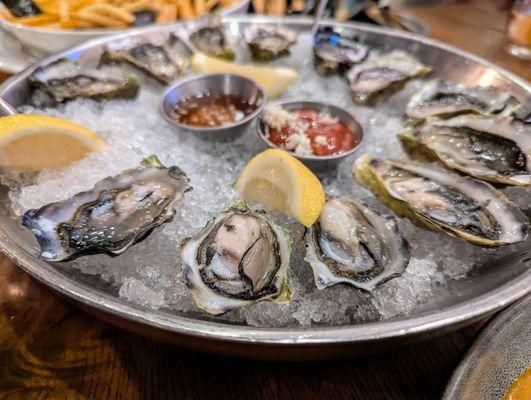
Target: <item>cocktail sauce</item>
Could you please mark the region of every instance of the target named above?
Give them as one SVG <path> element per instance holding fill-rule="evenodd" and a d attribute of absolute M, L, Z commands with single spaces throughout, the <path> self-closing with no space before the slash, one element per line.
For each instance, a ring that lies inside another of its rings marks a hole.
<path fill-rule="evenodd" d="M 339 154 L 350 150 L 356 146 L 356 137 L 345 124 L 338 120 L 332 118 L 315 110 L 306 108 L 291 110 L 290 111 L 305 128 L 305 134 L 311 141 L 311 148 L 314 155 L 323 156 Z M 290 125 L 286 125 L 279 130 L 272 128 L 269 131 L 269 140 L 276 145 L 282 148 L 287 148 L 291 135 L 298 134 L 297 129 Z"/>

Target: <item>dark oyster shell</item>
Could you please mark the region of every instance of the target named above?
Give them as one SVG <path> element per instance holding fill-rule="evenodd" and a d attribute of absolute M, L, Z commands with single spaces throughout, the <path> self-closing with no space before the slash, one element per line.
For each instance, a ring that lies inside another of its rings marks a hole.
<path fill-rule="evenodd" d="M 88 69 L 80 66 L 69 59 L 64 58 L 56 61 L 46 66 L 37 68 L 30 76 L 31 82 L 39 89 L 44 92 L 56 102 L 61 102 L 80 97 L 99 99 L 126 98 L 131 98 L 135 97 L 138 91 L 140 83 L 138 77 L 133 74 L 124 74 L 115 70 Z M 36 106 L 41 103 L 38 98 Z"/>
<path fill-rule="evenodd" d="M 139 69 L 162 83 L 166 84 L 171 82 L 183 74 L 188 64 L 188 57 L 191 52 L 180 38 L 172 34 L 170 34 L 166 41 L 159 45 L 151 42 L 147 42 L 132 44 L 127 42 L 124 44 L 119 42 L 116 44 L 107 47 L 100 60 L 100 65 L 115 62 L 126 62 Z"/>
<path fill-rule="evenodd" d="M 175 166 L 169 168 L 163 167 L 154 155 L 143 161 L 139 168 L 123 171 L 120 175 L 102 180 L 90 191 L 80 193 L 67 200 L 49 204 L 39 209 L 33 209 L 26 212 L 23 217 L 23 225 L 32 231 L 41 246 L 41 258 L 48 261 L 62 261 L 74 258 L 84 254 L 105 253 L 112 255 L 119 255 L 148 234 L 156 227 L 172 219 L 174 212 L 173 205 L 184 197 L 184 193 L 191 190 L 185 173 Z"/>
<path fill-rule="evenodd" d="M 354 40 L 343 37 L 331 29 L 319 31 L 315 36 L 313 49 L 314 55 L 314 66 L 318 73 L 322 75 L 327 75 L 335 73 L 342 73 L 352 66 L 363 61 L 367 56 L 369 52 L 368 46 Z"/>
<path fill-rule="evenodd" d="M 292 44 L 296 42 L 297 38 L 297 32 L 278 26 L 266 26 L 254 25 L 247 27 L 244 31 L 244 36 L 249 46 L 253 59 L 260 61 L 266 61 L 278 58 L 289 53 L 289 49 Z"/>

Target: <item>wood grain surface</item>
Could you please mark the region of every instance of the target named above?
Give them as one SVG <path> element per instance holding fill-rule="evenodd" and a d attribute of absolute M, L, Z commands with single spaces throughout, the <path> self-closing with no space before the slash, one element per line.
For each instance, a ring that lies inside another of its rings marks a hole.
<path fill-rule="evenodd" d="M 227 358 L 198 353 L 154 342 L 111 326 L 87 314 L 54 295 L 0 254 L 0 399 L 272 399 L 430 399 L 439 397 L 447 381 L 480 327 L 480 323 L 442 337 L 383 354 L 349 360 L 312 363 L 266 363 Z M 504 49 L 504 30 L 509 1 L 473 1 L 445 2 L 441 5 L 407 8 L 408 14 L 427 24 L 430 35 L 489 59 L 531 80 L 531 65 L 507 56 Z"/>

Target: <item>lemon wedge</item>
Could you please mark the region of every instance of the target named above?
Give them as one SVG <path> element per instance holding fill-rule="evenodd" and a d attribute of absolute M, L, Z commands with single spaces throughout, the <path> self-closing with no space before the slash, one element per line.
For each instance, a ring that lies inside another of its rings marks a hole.
<path fill-rule="evenodd" d="M 40 171 L 44 169 L 52 169 L 64 167 L 75 161 L 82 159 L 90 152 L 100 150 L 107 144 L 98 135 L 70 121 L 57 118 L 37 115 L 24 115 L 20 114 L 0 118 L 0 167 L 6 167 L 19 170 L 30 171 Z"/>
<path fill-rule="evenodd" d="M 265 90 L 266 94 L 269 98 L 273 98 L 279 95 L 290 85 L 297 79 L 297 72 L 293 69 L 282 67 L 265 67 L 248 64 L 244 65 L 237 64 L 230 62 L 207 56 L 202 53 L 195 53 L 192 58 L 191 65 L 193 71 L 197 73 L 230 73 L 243 76 L 255 81 Z"/>
<path fill-rule="evenodd" d="M 235 187 L 245 198 L 259 203 L 267 207 L 276 209 L 295 218 L 306 227 L 310 227 L 318 219 L 325 202 L 325 196 L 323 188 L 319 180 L 305 165 L 285 151 L 276 149 L 269 149 L 253 157 L 247 164 L 236 182 Z"/>

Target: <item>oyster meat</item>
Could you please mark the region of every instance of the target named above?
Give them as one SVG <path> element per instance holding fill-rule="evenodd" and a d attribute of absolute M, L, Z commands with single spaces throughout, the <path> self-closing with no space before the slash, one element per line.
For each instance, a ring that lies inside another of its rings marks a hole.
<path fill-rule="evenodd" d="M 428 123 L 417 129 L 410 130 L 398 135 L 406 151 L 414 158 L 432 161 L 440 161 L 450 168 L 460 171 L 476 178 L 496 183 L 525 186 L 531 185 L 531 126 L 519 120 L 506 117 L 487 117 L 469 114 L 460 116 L 447 120 L 438 120 Z"/>
<path fill-rule="evenodd" d="M 369 102 L 375 95 L 384 91 L 393 90 L 398 88 L 408 80 L 425 75 L 431 71 L 431 67 L 425 65 L 411 55 L 403 51 L 397 50 L 369 59 L 360 64 L 354 66 L 347 72 L 346 76 L 355 102 L 361 104 Z"/>
<path fill-rule="evenodd" d="M 81 97 L 101 99 L 120 98 L 132 98 L 136 96 L 140 84 L 137 76 L 133 74 L 124 74 L 113 69 L 102 70 L 85 68 L 66 58 L 62 58 L 48 65 L 36 69 L 30 76 L 30 80 L 39 90 L 33 101 L 36 106 L 47 105 L 45 97 L 51 98 L 51 102 L 61 102 Z"/>
<path fill-rule="evenodd" d="M 338 72 L 342 73 L 355 64 L 362 62 L 367 56 L 369 52 L 369 47 L 355 40 L 340 36 L 339 34 L 331 30 L 322 30 L 317 33 L 315 37 L 315 42 L 313 47 L 314 57 L 314 65 L 317 72 L 322 75 L 326 75 Z"/>
<path fill-rule="evenodd" d="M 288 55 L 290 46 L 296 42 L 298 36 L 296 32 L 280 26 L 253 25 L 246 28 L 243 33 L 244 37 L 247 42 L 253 58 L 260 61 L 266 61 L 278 58 L 284 55 Z"/>
<path fill-rule="evenodd" d="M 487 183 L 466 176 L 462 176 L 434 166 L 407 161 L 374 159 L 367 154 L 356 161 L 353 172 L 357 181 L 368 188 L 383 202 L 399 214 L 432 229 L 441 230 L 466 240 L 474 244 L 491 247 L 524 241 L 527 236 L 528 222 L 524 214 L 499 191 Z"/>
<path fill-rule="evenodd" d="M 182 200 L 185 192 L 191 190 L 185 173 L 175 166 L 169 168 L 163 167 L 154 155 L 143 161 L 141 166 L 135 169 L 127 170 L 117 176 L 107 178 L 96 184 L 93 190 L 80 193 L 64 201 L 49 204 L 41 208 L 27 211 L 23 217 L 23 225 L 32 231 L 41 247 L 40 257 L 47 261 L 62 261 L 74 258 L 84 254 L 105 253 L 118 256 L 147 235 L 156 227 L 172 219 L 174 212 L 173 206 L 175 202 Z"/>
<path fill-rule="evenodd" d="M 236 308 L 244 306 L 253 302 L 268 299 L 274 299 L 278 301 L 288 301 L 290 292 L 286 280 L 290 257 L 290 240 L 285 231 L 267 219 L 263 211 L 253 211 L 244 205 L 236 205 L 214 218 L 200 231 L 192 237 L 184 240 L 181 245 L 182 277 L 191 292 L 198 307 L 211 314 L 221 314 Z"/>
<path fill-rule="evenodd" d="M 126 62 L 139 69 L 162 83 L 168 84 L 183 74 L 188 64 L 188 56 L 192 53 L 181 39 L 172 33 L 160 44 L 152 42 L 132 43 L 128 40 L 116 42 L 108 45 L 106 50 L 101 57 L 100 64 L 104 64 L 118 62 Z"/>
<path fill-rule="evenodd" d="M 306 237 L 307 247 L 305 260 L 309 262 L 313 270 L 316 286 L 320 289 L 339 283 L 346 283 L 361 289 L 370 291 L 377 285 L 402 274 L 406 268 L 409 261 L 409 254 L 408 245 L 398 228 L 395 218 L 389 215 L 385 216 L 351 197 L 346 196 L 334 198 L 328 198 L 318 220 L 309 230 Z"/>
<path fill-rule="evenodd" d="M 235 54 L 234 52 L 228 43 L 223 26 L 219 18 L 211 17 L 206 20 L 200 22 L 200 26 L 189 35 L 189 40 L 196 50 L 211 56 L 231 60 L 235 58 Z"/>
<path fill-rule="evenodd" d="M 409 102 L 406 109 L 406 114 L 409 118 L 414 119 L 421 120 L 433 117 L 445 118 L 454 116 L 458 114 L 471 113 L 486 115 L 490 115 L 497 114 L 507 109 L 516 107 L 519 103 L 510 93 L 501 91 L 493 87 L 472 87 L 468 88 L 461 85 L 452 84 L 441 79 L 434 79 L 424 85 L 421 90 L 414 95 Z"/>

